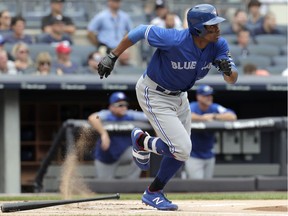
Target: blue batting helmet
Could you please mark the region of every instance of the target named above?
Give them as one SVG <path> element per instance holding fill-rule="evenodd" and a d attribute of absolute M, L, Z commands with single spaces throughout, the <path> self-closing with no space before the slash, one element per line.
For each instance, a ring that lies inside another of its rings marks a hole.
<path fill-rule="evenodd" d="M 218 16 L 217 12 L 215 7 L 209 4 L 199 4 L 190 9 L 187 13 L 187 19 L 189 30 L 192 35 L 200 36 L 204 36 L 207 32 L 204 26 L 207 25 L 214 25 L 222 22 L 226 19 Z"/>

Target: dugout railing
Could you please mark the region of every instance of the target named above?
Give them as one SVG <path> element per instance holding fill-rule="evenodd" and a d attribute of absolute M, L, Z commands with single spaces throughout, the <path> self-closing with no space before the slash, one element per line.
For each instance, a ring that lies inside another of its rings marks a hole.
<path fill-rule="evenodd" d="M 244 164 L 222 164 L 224 171 L 223 175 L 211 180 L 192 180 L 177 178 L 175 178 L 169 183 L 168 190 L 173 191 L 226 191 L 275 190 L 285 190 L 287 187 L 286 181 L 287 173 L 287 117 L 264 117 L 266 118 L 245 119 L 229 122 L 216 121 L 210 122 L 199 122 L 191 123 L 192 130 L 208 130 L 220 133 L 221 141 L 218 136 L 218 145 L 216 154 L 233 155 L 239 154 L 246 155 L 260 154 L 263 144 L 258 132 L 265 133 L 269 133 L 273 132 L 274 136 L 269 138 L 277 155 L 273 155 L 279 159 L 274 160 L 272 164 L 268 164 L 272 161 L 267 160 L 266 163 L 259 164 L 255 164 L 247 162 Z M 89 123 L 85 120 L 79 120 L 69 119 L 63 123 L 54 139 L 50 149 L 47 155 L 43 161 L 36 175 L 34 187 L 35 192 L 43 191 L 43 180 L 57 150 L 63 144 L 62 139 L 65 139 L 66 143 L 65 154 L 67 154 L 74 148 L 78 137 L 84 134 L 87 147 L 93 145 L 99 136 L 91 127 Z M 105 181 L 97 180 L 93 169 L 93 165 L 81 165 L 82 174 L 89 177 L 84 180 L 94 192 L 109 192 L 115 188 L 119 187 L 119 184 L 124 184 L 120 192 L 139 192 L 137 188 L 142 188 L 151 181 L 150 176 L 135 181 L 118 179 L 111 181 Z M 153 133 L 150 124 L 141 122 L 125 122 L 116 123 L 104 122 L 104 126 L 110 134 L 121 133 L 130 133 L 132 129 L 136 126 Z M 52 174 L 50 173 L 53 177 L 50 183 L 54 185 L 44 189 L 46 192 L 50 190 L 54 191 L 58 191 L 59 182 L 60 166 L 54 166 Z M 150 162 L 157 167 L 159 158 Z M 239 175 L 237 176 L 231 176 L 231 170 Z M 126 184 L 133 185 L 132 187 L 125 187 Z M 237 137 L 240 133 L 242 137 Z"/>

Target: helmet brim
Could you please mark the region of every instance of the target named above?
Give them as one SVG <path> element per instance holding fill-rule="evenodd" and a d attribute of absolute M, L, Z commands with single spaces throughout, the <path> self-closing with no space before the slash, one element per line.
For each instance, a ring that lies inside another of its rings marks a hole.
<path fill-rule="evenodd" d="M 218 24 L 226 20 L 225 18 L 219 17 L 218 16 L 212 19 L 207 21 L 208 22 L 203 23 L 203 25 L 213 25 Z"/>

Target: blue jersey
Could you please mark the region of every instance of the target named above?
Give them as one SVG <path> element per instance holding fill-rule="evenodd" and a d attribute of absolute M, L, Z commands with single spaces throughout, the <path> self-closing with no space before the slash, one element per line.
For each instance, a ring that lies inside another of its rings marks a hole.
<path fill-rule="evenodd" d="M 95 153 L 95 158 L 100 161 L 104 163 L 110 164 L 113 163 L 118 160 L 126 149 L 130 146 L 132 146 L 132 143 L 130 135 L 112 135 L 114 136 L 110 136 L 110 146 L 108 150 L 104 152 L 101 148 L 101 139 L 98 139 L 96 144 Z M 98 113 L 99 118 L 103 121 L 119 122 L 120 121 L 148 121 L 144 113 L 142 112 L 132 110 L 128 110 L 126 114 L 124 116 L 120 117 L 115 116 L 110 110 L 103 110 Z"/>
<path fill-rule="evenodd" d="M 203 159 L 208 159 L 214 157 L 214 154 L 212 150 L 215 142 L 215 136 L 213 132 L 205 131 L 196 131 L 192 130 L 191 133 L 192 146 L 192 150 L 190 156 Z M 230 109 L 228 109 L 216 103 L 211 104 L 211 105 L 206 111 L 202 111 L 199 107 L 198 102 L 191 102 L 190 105 L 191 112 L 200 115 L 202 115 L 210 113 L 224 113 L 229 112 L 236 113 Z"/>
<path fill-rule="evenodd" d="M 129 39 L 134 43 L 141 39 L 142 34 L 149 44 L 157 49 L 153 55 L 146 72 L 150 79 L 166 89 L 172 91 L 187 91 L 193 86 L 196 81 L 205 77 L 216 59 L 229 59 L 232 64 L 233 70 L 237 70 L 228 50 L 228 44 L 224 38 L 220 37 L 218 41 L 214 43 L 210 43 L 203 49 L 198 48 L 194 42 L 193 38 L 188 29 L 181 30 L 171 29 L 166 29 L 154 26 L 147 26 L 141 25 L 132 32 L 128 34 Z"/>

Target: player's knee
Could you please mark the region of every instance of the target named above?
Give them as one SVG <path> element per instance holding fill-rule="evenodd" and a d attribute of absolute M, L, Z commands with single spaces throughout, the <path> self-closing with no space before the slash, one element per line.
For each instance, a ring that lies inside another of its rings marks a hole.
<path fill-rule="evenodd" d="M 174 154 L 177 160 L 184 161 L 189 160 L 187 159 L 191 156 L 190 155 L 192 148 L 191 140 L 189 139 L 184 142 L 180 144 L 183 144 L 177 148 L 176 152 L 178 152 Z"/>

